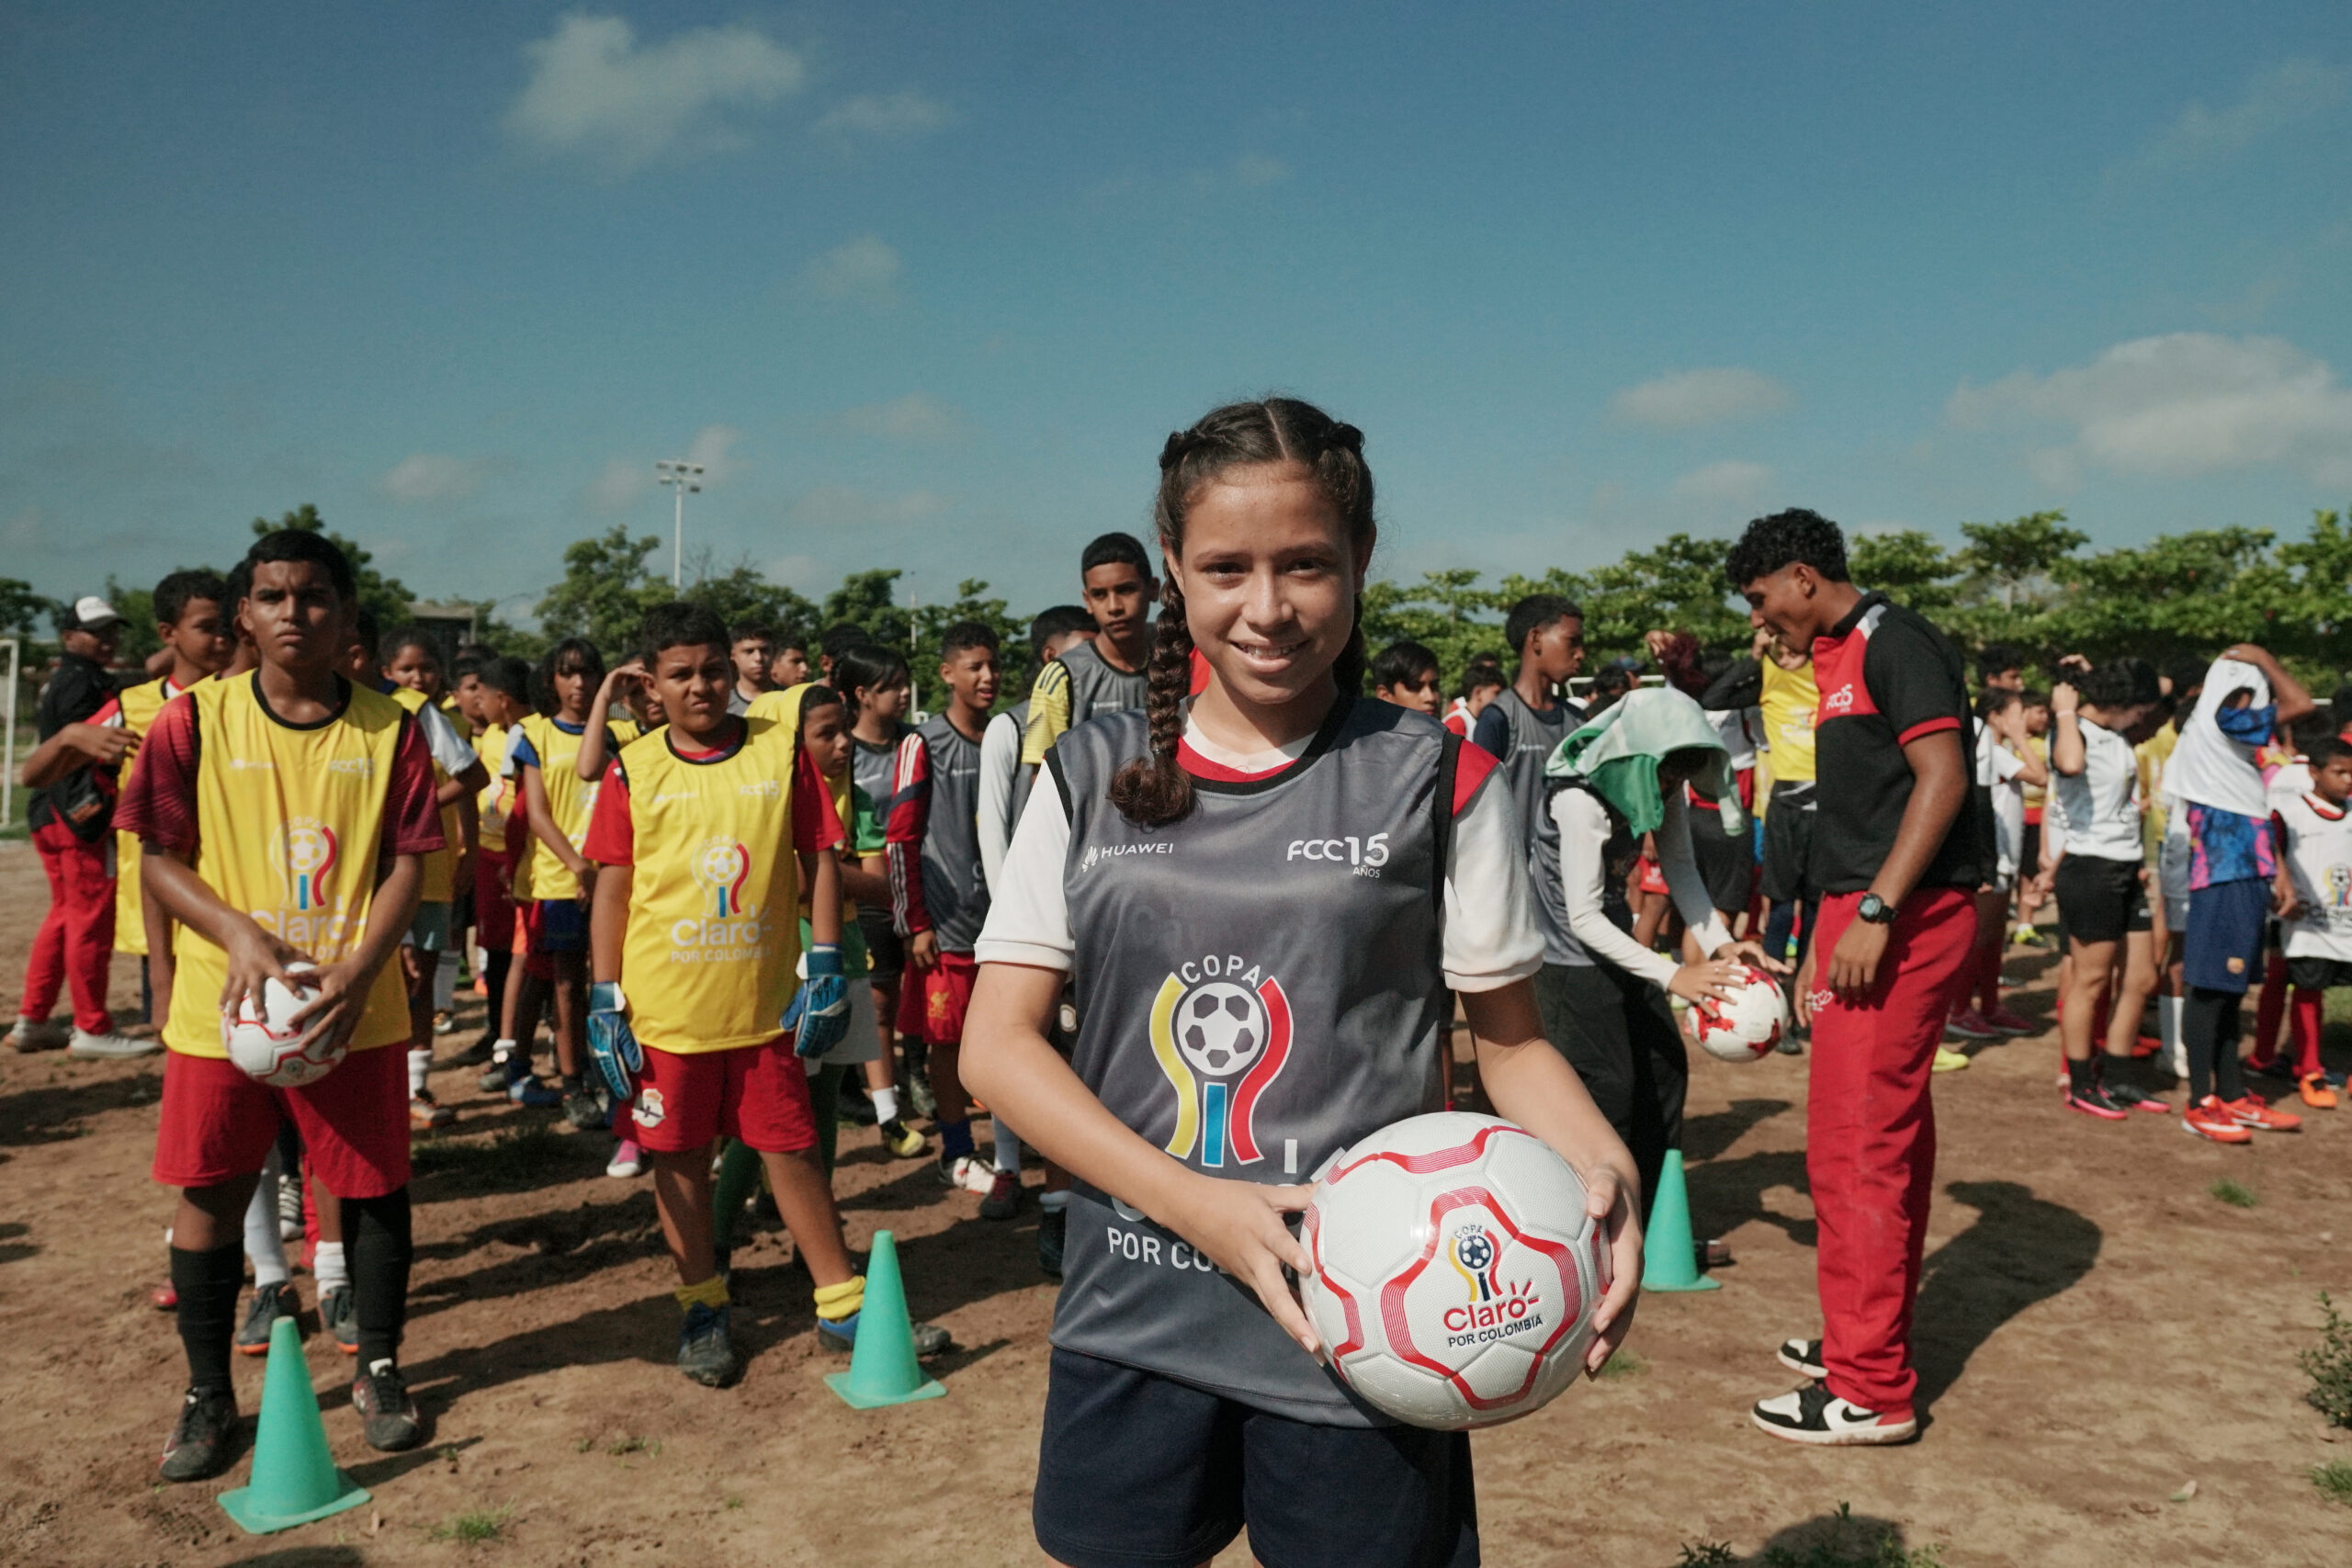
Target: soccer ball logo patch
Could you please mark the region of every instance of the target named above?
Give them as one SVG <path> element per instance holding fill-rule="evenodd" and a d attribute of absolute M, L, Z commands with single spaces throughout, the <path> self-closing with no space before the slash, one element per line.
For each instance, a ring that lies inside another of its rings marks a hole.
<path fill-rule="evenodd" d="M 662 1090 L 655 1088 L 640 1088 L 633 1107 L 633 1118 L 639 1125 L 647 1128 L 654 1128 L 661 1125 L 667 1113 Z"/>
<path fill-rule="evenodd" d="M 1259 1056 L 1266 1039 L 1265 1009 L 1256 995 L 1233 983 L 1215 980 L 1186 994 L 1179 1007 L 1176 1026 L 1179 1044 L 1188 1064 L 1208 1077 L 1225 1077 L 1245 1068 Z"/>
<path fill-rule="evenodd" d="M 271 846 L 272 857 L 285 877 L 294 909 L 307 911 L 322 908 L 326 904 L 325 884 L 339 857 L 338 842 L 333 830 L 316 818 L 300 818 L 289 820 Z"/>
<path fill-rule="evenodd" d="M 1255 1162 L 1262 1156 L 1256 1135 L 1255 1114 L 1262 1092 L 1283 1071 L 1293 1041 L 1290 1006 L 1278 980 L 1237 957 L 1210 958 L 1186 964 L 1166 977 L 1153 1004 L 1149 1031 L 1155 1060 L 1176 1097 L 1176 1122 L 1165 1150 L 1180 1159 L 1198 1158 L 1208 1168 Z"/>

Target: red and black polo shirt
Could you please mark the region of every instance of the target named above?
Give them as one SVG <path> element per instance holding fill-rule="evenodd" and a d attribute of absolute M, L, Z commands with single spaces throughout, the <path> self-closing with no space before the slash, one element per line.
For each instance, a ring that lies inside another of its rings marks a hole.
<path fill-rule="evenodd" d="M 1935 626 L 1872 591 L 1835 628 L 1812 645 L 1819 697 L 1815 727 L 1818 779 L 1810 880 L 1826 894 L 1857 893 L 1867 889 L 1894 843 L 1915 783 L 1903 746 L 1936 731 L 1955 730 L 1964 763 L 1973 753 L 1973 727 L 1961 655 Z M 1974 888 L 1988 879 L 1994 866 L 1989 812 L 1971 769 L 1971 794 L 1917 885 Z"/>

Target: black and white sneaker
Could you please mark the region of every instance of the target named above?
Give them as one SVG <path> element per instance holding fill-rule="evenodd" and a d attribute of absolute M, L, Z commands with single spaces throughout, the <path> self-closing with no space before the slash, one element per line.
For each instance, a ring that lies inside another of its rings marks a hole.
<path fill-rule="evenodd" d="M 379 1359 L 359 1374 L 351 1386 L 351 1402 L 362 1418 L 364 1438 L 369 1446 L 380 1451 L 399 1451 L 415 1447 L 424 1438 L 424 1428 L 421 1415 L 398 1367 L 389 1359 Z"/>
<path fill-rule="evenodd" d="M 234 1456 L 233 1440 L 238 1414 L 232 1393 L 225 1389 L 189 1389 L 162 1455 L 158 1473 L 164 1481 L 184 1482 L 209 1478 L 226 1469 Z"/>
<path fill-rule="evenodd" d="M 1911 1440 L 1917 1434 L 1917 1419 L 1908 1414 L 1898 1417 L 1864 1409 L 1831 1393 L 1825 1383 L 1817 1381 L 1805 1383 L 1785 1394 L 1759 1401 L 1752 1407 L 1752 1419 L 1759 1428 L 1786 1440 L 1817 1446 L 1857 1446 L 1894 1444 Z"/>
<path fill-rule="evenodd" d="M 296 1320 L 299 1327 L 300 1300 L 290 1281 L 284 1281 L 256 1289 L 243 1323 L 233 1338 L 237 1352 L 250 1356 L 266 1356 L 268 1351 L 275 1322 L 281 1316 Z"/>
<path fill-rule="evenodd" d="M 1782 1342 L 1775 1357 L 1782 1366 L 1803 1376 L 1817 1381 L 1826 1378 L 1826 1370 L 1823 1360 L 1823 1341 L 1792 1338 Z"/>

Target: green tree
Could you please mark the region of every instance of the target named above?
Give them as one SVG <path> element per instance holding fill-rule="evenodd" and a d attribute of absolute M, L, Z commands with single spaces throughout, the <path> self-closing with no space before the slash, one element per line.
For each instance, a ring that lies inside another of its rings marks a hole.
<path fill-rule="evenodd" d="M 111 572 L 106 580 L 105 597 L 124 618 L 117 640 L 116 661 L 122 666 L 141 665 L 162 647 L 156 629 L 152 589 L 124 587 Z"/>
<path fill-rule="evenodd" d="M 2032 513 L 2003 523 L 1962 523 L 1959 529 L 1968 543 L 1954 560 L 1957 567 L 1973 576 L 2009 613 L 2032 607 L 2048 593 L 2059 566 L 2089 540 L 2087 536 L 2067 525 L 2064 511 Z"/>
<path fill-rule="evenodd" d="M 965 580 L 959 583 L 956 600 L 944 604 L 921 607 L 911 612 L 915 645 L 908 659 L 919 701 L 929 711 L 937 712 L 946 704 L 946 689 L 938 677 L 941 645 L 947 627 L 969 619 L 991 626 L 1000 640 L 997 710 L 1025 701 L 1035 672 L 1028 641 L 1026 619 L 1012 615 L 1003 598 L 986 597 L 989 585 L 985 581 Z"/>
<path fill-rule="evenodd" d="M 356 542 L 326 527 L 314 503 L 306 503 L 274 522 L 258 516 L 252 523 L 252 533 L 257 537 L 284 528 L 322 534 L 343 552 L 353 571 L 360 604 L 374 615 L 381 629 L 388 631 L 411 621 L 415 596 L 406 584 L 374 567 L 371 553 Z"/>
<path fill-rule="evenodd" d="M 0 577 L 0 634 L 29 638 L 34 635 L 39 620 L 45 617 L 54 620 L 65 612 L 63 605 L 36 592 L 29 582 L 18 579 Z"/>
<path fill-rule="evenodd" d="M 820 617 L 821 630 L 841 624 L 857 625 L 877 644 L 904 651 L 910 649 L 913 626 L 908 611 L 894 603 L 895 584 L 902 573 L 897 569 L 879 569 L 852 573 L 822 603 Z"/>
<path fill-rule="evenodd" d="M 1441 675 L 1450 689 L 1468 662 L 1481 654 L 1503 660 L 1507 655 L 1493 592 L 1479 586 L 1481 573 L 1470 569 L 1425 572 L 1419 582 L 1409 586 L 1381 580 L 1367 583 L 1363 599 L 1363 625 L 1368 655 L 1395 642 L 1410 638 L 1429 648 L 1438 658 Z"/>
<path fill-rule="evenodd" d="M 2234 526 L 2161 536 L 2143 546 L 2106 551 L 2081 559 L 2067 569 L 2066 591 L 2048 615 L 2051 645 L 2061 651 L 2078 651 L 2096 660 L 2129 655 L 2155 660 L 2181 651 L 2209 655 L 2237 640 L 2272 641 L 2297 629 L 2280 619 L 2296 606 L 2295 578 L 2271 557 L 2272 532 Z"/>
<path fill-rule="evenodd" d="M 657 536 L 631 536 L 625 527 L 616 525 L 601 536 L 575 541 L 564 549 L 564 576 L 546 592 L 536 607 L 542 631 L 549 642 L 578 636 L 591 642 L 611 661 L 627 656 L 635 647 L 639 625 L 646 610 L 670 597 L 669 585 L 650 574 L 645 561 L 662 543 Z"/>
<path fill-rule="evenodd" d="M 1857 536 L 1849 540 L 1849 568 L 1853 581 L 1863 588 L 1884 591 L 1893 601 L 1932 619 L 1959 604 L 1956 578 L 1959 569 L 1952 557 L 1930 536 L 1917 529 Z"/>
<path fill-rule="evenodd" d="M 684 600 L 712 608 L 729 626 L 764 626 L 772 629 L 781 641 L 803 644 L 817 630 L 818 606 L 789 587 L 771 581 L 747 561 L 741 561 L 724 572 L 713 574 L 706 569 L 680 595 Z"/>

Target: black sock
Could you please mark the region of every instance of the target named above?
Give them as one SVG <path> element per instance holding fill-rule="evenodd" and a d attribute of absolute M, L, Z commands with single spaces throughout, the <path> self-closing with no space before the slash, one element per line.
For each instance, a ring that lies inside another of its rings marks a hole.
<path fill-rule="evenodd" d="M 2241 1038 L 2241 994 L 2221 993 L 2223 999 L 2219 1014 L 2214 1044 L 2214 1077 L 2217 1094 L 2226 1102 L 2233 1102 L 2245 1097 L 2245 1091 L 2239 1052 Z"/>
<path fill-rule="evenodd" d="M 562 1073 L 561 1080 L 564 1090 L 568 1094 L 585 1092 L 584 1073 Z"/>
<path fill-rule="evenodd" d="M 2235 1056 L 2234 998 L 2229 993 L 2191 986 L 2183 1002 L 2181 1031 L 2188 1060 L 2190 1105 L 2201 1103 L 2212 1091 L 2212 1081 L 2222 1048 L 2224 1010 L 2231 1015 L 2229 1055 Z"/>
<path fill-rule="evenodd" d="M 405 1186 L 379 1198 L 342 1201 L 343 1228 L 348 1242 L 361 1369 L 371 1367 L 378 1360 L 395 1359 L 404 1323 L 409 1275 L 413 1255 L 410 1193 Z"/>
<path fill-rule="evenodd" d="M 494 1042 L 502 1036 L 503 1008 L 507 987 L 512 959 L 512 952 L 495 951 L 488 953 L 483 970 L 486 1000 L 486 1036 Z"/>
<path fill-rule="evenodd" d="M 2098 1084 L 2098 1073 L 2097 1057 L 2081 1060 L 2068 1060 L 2067 1066 L 2070 1090 L 2076 1094 L 2086 1094 L 2095 1090 Z"/>
<path fill-rule="evenodd" d="M 177 1325 L 187 1356 L 192 1388 L 226 1392 L 232 1388 L 231 1368 L 237 1302 L 244 1273 L 242 1239 L 206 1252 L 169 1248 L 171 1280 L 178 1299 Z"/>

